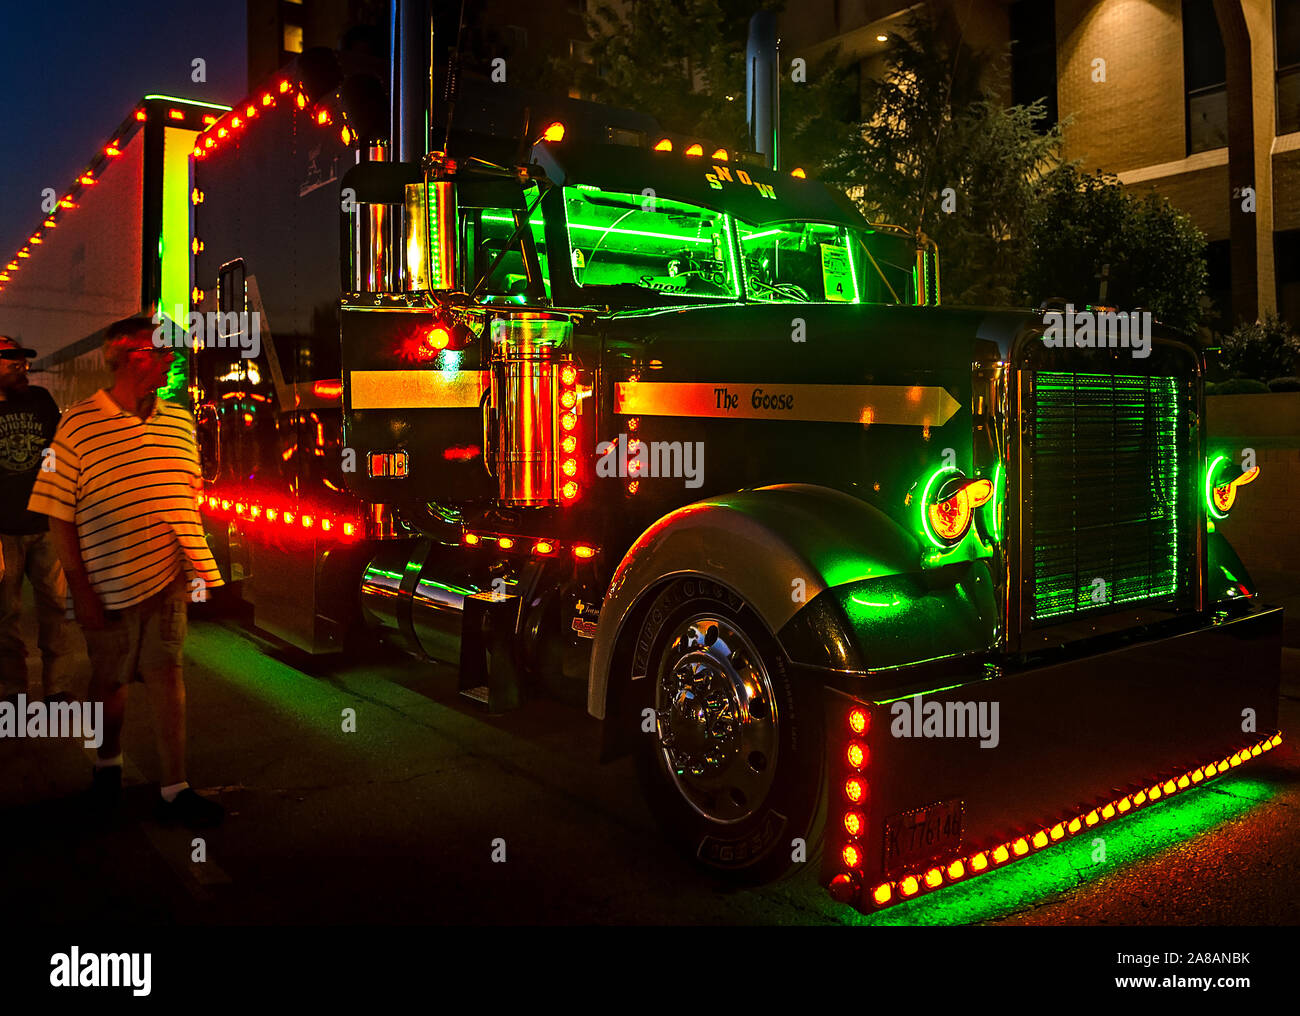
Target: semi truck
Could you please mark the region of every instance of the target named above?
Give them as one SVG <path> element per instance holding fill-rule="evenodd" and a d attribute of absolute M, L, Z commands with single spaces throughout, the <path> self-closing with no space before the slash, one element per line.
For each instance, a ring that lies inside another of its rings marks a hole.
<path fill-rule="evenodd" d="M 186 344 L 205 480 L 204 519 L 214 553 L 259 627 L 306 652 L 333 652 L 368 634 L 458 669 L 461 692 L 499 713 L 544 694 L 580 703 L 601 727 L 602 762 L 631 755 L 664 833 L 710 874 L 746 884 L 776 879 L 813 857 L 833 898 L 868 913 L 968 880 L 1211 780 L 1277 747 L 1281 623 L 1215 524 L 1250 496 L 1237 450 L 1207 443 L 1200 354 L 1175 333 L 1155 325 L 1148 354 L 1046 343 L 1043 311 L 940 306 L 938 253 L 915 232 L 872 222 L 777 152 L 764 128 L 746 151 L 661 129 L 651 116 L 479 81 L 432 58 L 427 8 L 394 3 L 389 79 L 346 71 L 330 52 L 310 51 L 203 131 L 193 145 L 193 312 L 209 327 Z M 751 107 L 772 89 L 754 62 Z"/>

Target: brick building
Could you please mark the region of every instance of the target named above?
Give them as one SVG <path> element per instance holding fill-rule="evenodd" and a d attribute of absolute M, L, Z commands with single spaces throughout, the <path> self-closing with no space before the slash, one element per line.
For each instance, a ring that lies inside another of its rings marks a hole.
<path fill-rule="evenodd" d="M 1252 318 L 1275 307 L 1295 325 L 1300 325 L 1300 41 L 1300 3 L 1295 0 L 935 0 L 941 16 L 958 19 L 969 42 L 978 47 L 1012 44 L 1012 60 L 1000 90 L 1016 103 L 1045 97 L 1053 118 L 1070 119 L 1063 132 L 1066 158 L 1080 160 L 1085 169 L 1111 172 L 1132 190 L 1154 189 L 1185 210 L 1207 237 L 1211 297 L 1234 318 Z M 781 18 L 783 54 L 815 56 L 833 47 L 866 77 L 880 74 L 889 32 L 897 31 L 910 5 L 888 0 L 806 0 Z M 1244 210 L 1245 187 L 1254 191 L 1254 212 Z"/>

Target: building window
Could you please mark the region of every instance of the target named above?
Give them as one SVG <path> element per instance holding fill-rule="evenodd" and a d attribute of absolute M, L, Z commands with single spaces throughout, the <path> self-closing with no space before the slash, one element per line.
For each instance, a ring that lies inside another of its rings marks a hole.
<path fill-rule="evenodd" d="M 303 28 L 299 25 L 285 23 L 283 37 L 283 48 L 285 52 L 300 54 L 303 50 Z"/>
<path fill-rule="evenodd" d="M 1021 0 L 1010 7 L 1009 16 L 1012 45 L 1011 84 L 1013 105 L 1026 105 L 1042 98 L 1048 116 L 1037 124 L 1042 133 L 1054 126 L 1058 120 L 1055 15 L 1055 3 L 1043 3 L 1038 0 Z"/>
<path fill-rule="evenodd" d="M 1183 36 L 1187 155 L 1227 146 L 1227 119 L 1226 63 L 1223 43 L 1212 0 L 1183 0 Z"/>
<path fill-rule="evenodd" d="M 1276 83 L 1277 121 L 1277 134 L 1300 131 L 1300 4 L 1276 0 L 1274 5 L 1275 15 L 1275 38 L 1277 73 Z"/>

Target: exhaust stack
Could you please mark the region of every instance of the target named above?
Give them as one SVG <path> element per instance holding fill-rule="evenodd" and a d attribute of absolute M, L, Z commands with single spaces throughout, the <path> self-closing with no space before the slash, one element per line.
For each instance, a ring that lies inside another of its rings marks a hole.
<path fill-rule="evenodd" d="M 779 169 L 779 134 L 780 126 L 778 64 L 779 58 L 779 45 L 776 35 L 775 15 L 769 11 L 760 11 L 750 18 L 746 60 L 746 80 L 747 120 L 750 150 L 764 156 L 770 168 Z"/>

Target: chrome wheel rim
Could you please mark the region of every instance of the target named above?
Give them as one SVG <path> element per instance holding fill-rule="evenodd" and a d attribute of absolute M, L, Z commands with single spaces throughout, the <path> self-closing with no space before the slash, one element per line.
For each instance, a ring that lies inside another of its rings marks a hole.
<path fill-rule="evenodd" d="M 753 643 L 735 623 L 705 613 L 688 619 L 674 629 L 657 674 L 655 700 L 659 748 L 666 770 L 684 800 L 699 814 L 715 823 L 733 824 L 751 817 L 764 801 L 775 777 L 779 739 L 779 719 L 770 678 Z"/>

